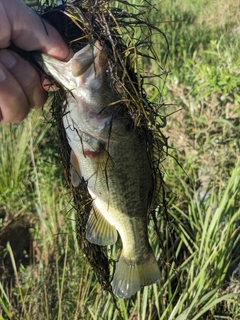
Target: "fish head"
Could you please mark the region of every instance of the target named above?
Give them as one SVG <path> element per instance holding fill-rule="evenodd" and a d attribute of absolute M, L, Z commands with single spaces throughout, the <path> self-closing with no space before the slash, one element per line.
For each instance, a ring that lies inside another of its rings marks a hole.
<path fill-rule="evenodd" d="M 111 80 L 108 73 L 108 58 L 99 41 L 95 41 L 95 44 L 89 44 L 74 55 L 70 62 L 71 64 L 72 74 L 75 78 L 77 84 L 72 96 L 68 98 L 69 110 L 69 117 L 71 117 L 80 131 L 87 133 L 94 137 L 99 138 L 103 136 L 107 137 L 109 132 L 113 115 L 119 107 L 118 103 L 119 99 L 118 95 L 111 84 Z"/>
<path fill-rule="evenodd" d="M 34 57 L 37 62 L 41 67 L 45 73 L 53 78 L 57 82 L 65 88 L 69 90 L 75 89 L 83 85 L 88 86 L 97 79 L 102 78 L 102 74 L 106 71 L 107 67 L 107 60 L 105 55 L 102 50 L 102 48 L 98 40 L 93 45 L 89 44 L 74 54 L 74 55 L 68 62 L 60 61 L 46 54 L 42 53 L 40 54 L 36 53 Z M 98 87 L 94 82 L 92 85 Z"/>
<path fill-rule="evenodd" d="M 54 80 L 72 94 L 81 108 L 83 105 L 87 105 L 87 108 L 99 114 L 109 105 L 115 104 L 113 102 L 119 100 L 118 96 L 112 86 L 108 70 L 108 59 L 98 39 L 95 43 L 87 45 L 77 52 L 74 55 L 68 62 L 63 62 L 43 53 L 38 57 L 36 59 L 46 74 L 53 78 Z"/>
<path fill-rule="evenodd" d="M 117 110 L 119 110 L 119 96 L 113 87 L 112 80 L 108 71 L 109 67 L 108 56 L 98 40 L 93 43 L 87 45 L 80 50 L 67 62 L 60 61 L 45 54 L 41 54 L 41 59 L 40 64 L 46 73 L 50 76 L 66 90 L 66 107 L 64 110 L 64 118 L 63 120 L 65 128 L 70 128 L 68 134 L 70 135 L 81 132 L 83 132 L 98 139 L 108 140 L 110 129 L 112 134 L 114 127 L 112 123 L 113 116 L 116 118 Z"/>

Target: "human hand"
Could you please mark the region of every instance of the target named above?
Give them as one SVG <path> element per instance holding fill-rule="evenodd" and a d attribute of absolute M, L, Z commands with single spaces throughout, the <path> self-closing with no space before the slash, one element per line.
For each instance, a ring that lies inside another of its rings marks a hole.
<path fill-rule="evenodd" d="M 46 22 L 43 22 L 40 17 L 20 0 L 0 0 L 0 92 L 0 122 L 20 122 L 26 117 L 31 108 L 41 108 L 47 99 L 47 93 L 43 88 L 41 79 L 39 74 L 33 66 L 27 61 L 22 58 L 16 53 L 8 48 L 12 43 L 16 46 L 26 51 L 39 50 L 60 60 L 68 61 L 72 54 L 67 46 L 62 39 L 58 32 L 50 25 Z"/>

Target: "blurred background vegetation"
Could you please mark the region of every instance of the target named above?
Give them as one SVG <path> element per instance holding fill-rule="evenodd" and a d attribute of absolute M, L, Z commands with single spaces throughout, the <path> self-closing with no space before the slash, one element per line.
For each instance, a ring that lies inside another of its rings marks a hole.
<path fill-rule="evenodd" d="M 151 242 L 161 267 L 162 277 L 159 283 L 146 287 L 130 299 L 117 299 L 115 305 L 112 297 L 101 289 L 92 271 L 77 244 L 75 230 L 75 215 L 70 191 L 65 182 L 59 156 L 55 130 L 48 121 L 50 101 L 41 111 L 34 111 L 19 125 L 1 124 L 0 131 L 0 319 L 36 319 L 40 320 L 87 319 L 130 319 L 134 320 L 157 319 L 190 319 L 240 319 L 240 260 L 239 244 L 240 210 L 240 163 L 239 159 L 240 139 L 240 80 L 240 0 L 194 0 L 163 0 L 150 11 L 149 20 L 164 31 L 169 43 L 170 51 L 166 65 L 164 63 L 167 48 L 163 37 L 156 38 L 155 49 L 164 65 L 166 77 L 153 85 L 162 88 L 162 97 L 151 85 L 147 90 L 151 100 L 166 103 L 159 111 L 168 120 L 163 132 L 168 137 L 169 155 L 163 162 L 165 179 L 167 187 L 168 216 L 162 216 L 160 209 L 157 216 L 161 238 L 160 242 L 150 221 L 149 232 Z M 142 66 L 154 73 L 154 61 Z"/>

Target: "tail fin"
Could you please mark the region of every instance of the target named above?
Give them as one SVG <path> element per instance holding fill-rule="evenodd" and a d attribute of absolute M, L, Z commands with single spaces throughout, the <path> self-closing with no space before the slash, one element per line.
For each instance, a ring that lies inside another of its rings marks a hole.
<path fill-rule="evenodd" d="M 144 261 L 138 261 L 135 263 L 131 260 L 124 257 L 124 252 L 123 252 L 118 263 L 117 264 L 112 284 L 113 292 L 116 296 L 123 298 L 129 298 L 138 291 L 144 286 L 150 285 L 158 281 L 160 277 L 160 271 L 156 259 L 151 251 Z"/>

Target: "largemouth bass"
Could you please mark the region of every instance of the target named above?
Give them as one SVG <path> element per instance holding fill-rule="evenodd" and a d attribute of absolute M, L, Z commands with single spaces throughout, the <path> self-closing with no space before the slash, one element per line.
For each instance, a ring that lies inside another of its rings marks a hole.
<path fill-rule="evenodd" d="M 118 93 L 113 89 L 108 69 L 108 63 L 107 58 L 99 42 L 95 41 L 94 45 L 88 45 L 76 53 L 68 63 L 58 61 L 42 53 L 42 66 L 46 73 L 50 75 L 67 90 L 67 105 L 63 118 L 63 122 L 71 151 L 70 167 L 72 186 L 77 187 L 83 178 L 87 184 L 87 188 L 92 199 L 92 209 L 86 227 L 86 237 L 90 242 L 100 245 L 110 245 L 116 242 L 119 234 L 122 241 L 122 252 L 116 267 L 112 284 L 113 292 L 116 296 L 127 298 L 137 292 L 141 287 L 152 284 L 159 280 L 160 274 L 159 268 L 148 239 L 148 213 L 152 199 L 154 187 L 154 181 L 151 160 L 147 151 L 147 135 L 146 130 L 136 127 Z"/>

